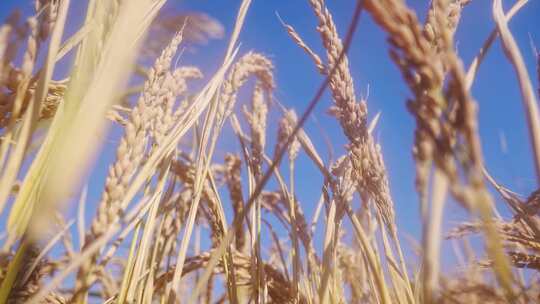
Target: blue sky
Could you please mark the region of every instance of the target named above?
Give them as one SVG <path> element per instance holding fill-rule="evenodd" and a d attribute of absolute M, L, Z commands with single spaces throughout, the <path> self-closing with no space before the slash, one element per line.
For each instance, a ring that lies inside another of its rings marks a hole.
<path fill-rule="evenodd" d="M 379 111 L 383 114 L 374 133 L 381 144 L 389 175 L 391 190 L 395 203 L 397 222 L 402 235 L 407 234 L 420 238 L 420 226 L 417 197 L 414 188 L 414 168 L 411 153 L 414 123 L 405 106 L 406 99 L 411 96 L 397 69 L 388 57 L 388 45 L 384 34 L 367 14 L 363 13 L 349 55 L 349 59 L 357 96 L 366 96 L 369 91 L 368 106 L 371 118 Z M 481 67 L 472 92 L 479 105 L 479 124 L 486 165 L 496 179 L 513 190 L 525 196 L 537 188 L 522 103 L 514 71 L 504 56 L 500 44 L 496 42 Z M 274 64 L 277 87 L 273 97 L 301 114 L 322 80 L 308 56 L 294 44 L 280 24 L 276 14 L 295 28 L 303 38 L 322 58 L 324 54 L 316 28 L 317 22 L 306 0 L 254 0 L 241 35 L 241 54 L 253 49 L 271 58 Z M 491 0 L 474 0 L 464 11 L 456 38 L 457 49 L 467 67 L 494 26 L 491 11 Z M 540 46 L 540 1 L 532 1 L 510 22 L 510 27 L 520 47 L 534 84 L 538 85 L 536 77 L 536 65 L 531 43 Z M 323 156 L 328 157 L 326 140 L 330 140 L 334 149 L 334 157 L 340 156 L 346 141 L 336 121 L 325 112 L 332 103 L 327 93 L 306 126 L 306 130 Z M 204 12 L 217 19 L 224 25 L 226 38 L 230 33 L 240 1 L 207 0 L 169 1 L 165 10 L 187 10 Z M 318 199 L 323 179 L 305 155 L 298 160 L 297 192 L 309 219 Z M 211 41 L 206 45 L 196 47 L 196 52 L 187 52 L 181 57 L 180 64 L 199 65 L 208 75 L 217 68 L 223 57 L 227 39 Z M 328 5 L 340 32 L 344 35 L 354 6 L 354 1 L 329 1 Z M 90 203 L 95 203 L 99 198 L 107 165 L 100 162 L 94 170 L 90 187 Z M 28 1 L 0 0 L 0 20 L 4 19 L 9 11 L 16 7 L 22 7 L 25 12 L 31 12 L 32 6 Z M 451 202 L 446 209 L 446 227 L 451 227 L 464 218 L 463 209 Z M 225 150 L 241 151 L 230 132 L 226 132 L 215 159 L 221 161 Z M 408 1 L 423 21 L 429 1 Z M 75 7 L 70 23 L 77 24 L 83 19 L 83 11 Z M 269 123 L 271 132 L 275 132 L 277 117 L 274 113 Z M 107 147 L 102 160 L 110 160 L 113 148 Z M 275 134 L 269 134 L 271 153 Z M 506 9 L 514 2 L 504 1 Z"/>
<path fill-rule="evenodd" d="M 381 144 L 390 178 L 391 190 L 395 201 L 398 225 L 403 230 L 417 237 L 420 232 L 417 197 L 414 190 L 414 169 L 411 153 L 414 123 L 404 104 L 411 94 L 404 84 L 398 70 L 388 57 L 388 46 L 385 36 L 368 15 L 363 13 L 349 56 L 357 97 L 369 94 L 368 105 L 371 117 L 380 111 L 382 115 L 376 130 L 376 135 Z M 495 178 L 517 192 L 526 196 L 536 188 L 524 112 L 514 72 L 504 56 L 500 44 L 496 42 L 481 67 L 472 91 L 479 105 L 479 120 L 486 165 Z M 243 51 L 256 50 L 270 57 L 276 66 L 277 87 L 274 98 L 302 113 L 322 78 L 304 52 L 293 43 L 279 22 L 276 13 L 286 22 L 293 26 L 303 38 L 322 58 L 325 54 L 315 28 L 317 23 L 307 1 L 260 1 L 254 0 L 241 37 Z M 474 1 L 465 9 L 456 38 L 458 51 L 467 67 L 494 26 L 491 11 L 491 1 Z M 521 49 L 533 81 L 537 84 L 535 59 L 530 42 L 540 45 L 540 3 L 532 0 L 509 24 Z M 306 128 L 320 151 L 327 151 L 324 134 L 330 138 L 338 156 L 346 142 L 336 121 L 324 112 L 332 102 L 327 93 Z M 221 21 L 225 26 L 226 31 L 230 31 L 236 15 L 230 1 L 203 1 L 180 1 L 180 8 L 206 12 Z M 298 193 L 307 209 L 316 202 L 318 193 L 313 188 L 320 188 L 321 180 L 313 166 L 303 159 L 299 168 L 305 172 L 298 174 Z M 345 32 L 352 13 L 353 1 L 326 1 L 341 34 Z M 194 56 L 216 65 L 221 59 L 223 47 L 209 48 L 200 47 Z M 449 223 L 463 218 L 463 210 L 455 204 L 448 204 L 446 216 Z M 430 1 L 407 1 L 417 12 L 419 18 L 423 20 Z M 506 153 L 501 147 L 502 137 L 507 147 Z M 514 2 L 504 1 L 506 9 Z M 223 46 L 226 41 L 212 43 Z"/>

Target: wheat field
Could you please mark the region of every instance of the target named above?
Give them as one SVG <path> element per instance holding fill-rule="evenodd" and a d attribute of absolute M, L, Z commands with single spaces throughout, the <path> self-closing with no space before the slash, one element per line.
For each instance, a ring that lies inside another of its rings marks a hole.
<path fill-rule="evenodd" d="M 274 59 L 255 45 L 242 45 L 242 32 L 254 0 L 229 1 L 236 20 L 228 29 L 209 16 L 198 12 L 163 13 L 167 0 L 36 0 L 20 2 L 32 10 L 12 11 L 0 26 L 0 304 L 11 303 L 436 303 L 540 303 L 540 191 L 519 195 L 492 176 L 484 160 L 478 103 L 471 91 L 485 57 L 499 43 L 521 96 L 522 116 L 509 118 L 526 124 L 536 188 L 540 183 L 540 52 L 533 68 L 523 58 L 532 52 L 519 46 L 508 23 L 528 8 L 528 0 L 511 1 L 504 10 L 502 0 L 482 1 L 495 26 L 470 61 L 461 58 L 455 37 L 463 14 L 472 0 L 428 0 L 422 17 L 403 0 L 348 0 L 351 20 L 336 20 L 324 0 L 307 0 L 321 49 L 304 39 L 292 20 L 276 15 L 275 22 L 309 61 L 321 80 L 298 108 L 288 107 L 274 97 L 278 88 Z M 420 236 L 412 241 L 398 223 L 393 188 L 383 154 L 388 155 L 377 132 L 381 114 L 361 92 L 365 85 L 353 79 L 355 53 L 349 51 L 352 41 L 364 30 L 358 26 L 360 18 L 372 19 L 387 42 L 383 51 L 408 92 L 399 105 L 414 123 L 413 141 L 399 157 L 414 160 L 414 178 L 400 182 L 415 188 L 417 200 L 409 208 L 417 209 Z M 318 137 L 304 126 L 325 97 L 332 101 L 326 109 L 342 133 L 344 142 L 330 141 L 339 153 L 329 158 Z M 209 69 L 187 63 L 181 54 L 192 45 L 221 36 L 226 42 L 217 65 Z M 455 204 L 465 212 L 466 219 L 444 230 L 447 204 Z M 302 157 L 316 170 L 322 183 L 301 189 L 308 175 Z M 317 201 L 300 200 L 298 192 L 313 191 Z M 84 16 L 73 17 L 71 7 L 83 5 Z M 96 179 L 93 168 L 107 168 L 105 176 Z M 443 244 L 453 243 L 454 253 L 442 252 Z M 449 266 L 449 255 L 456 255 L 459 262 Z"/>

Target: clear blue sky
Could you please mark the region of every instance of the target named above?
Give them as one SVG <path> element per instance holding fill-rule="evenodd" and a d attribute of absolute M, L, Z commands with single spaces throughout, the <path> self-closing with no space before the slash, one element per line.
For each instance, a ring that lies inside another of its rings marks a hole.
<path fill-rule="evenodd" d="M 358 96 L 369 94 L 368 105 L 371 117 L 380 111 L 382 115 L 376 130 L 376 135 L 381 145 L 389 174 L 391 189 L 396 205 L 397 220 L 401 233 L 408 233 L 418 238 L 420 234 L 417 197 L 414 190 L 414 169 L 411 153 L 414 123 L 405 106 L 405 101 L 411 94 L 403 82 L 399 72 L 388 57 L 388 46 L 385 36 L 368 15 L 363 13 L 349 56 L 351 68 Z M 526 196 L 536 188 L 531 155 L 521 98 L 514 72 L 504 56 L 500 45 L 497 41 L 481 67 L 472 92 L 479 104 L 479 122 L 486 165 L 496 179 L 513 190 Z M 263 53 L 272 59 L 276 68 L 277 88 L 274 95 L 279 101 L 301 113 L 322 79 L 308 57 L 291 40 L 278 21 L 276 11 L 288 23 L 292 25 L 315 51 L 324 57 L 319 37 L 315 29 L 317 22 L 306 0 L 254 0 L 241 35 L 241 53 L 253 50 Z M 475 0 L 465 9 L 456 37 L 458 51 L 467 67 L 489 33 L 494 27 L 491 11 L 491 1 Z M 538 85 L 536 74 L 536 64 L 531 42 L 540 47 L 540 1 L 532 1 L 511 21 L 510 26 L 521 49 L 534 84 Z M 316 146 L 327 157 L 327 145 L 324 138 L 329 137 L 336 151 L 335 156 L 340 155 L 346 142 L 336 121 L 325 113 L 331 102 L 327 94 L 306 127 Z M 188 1 L 170 1 L 166 8 L 173 10 L 180 9 L 205 12 L 218 20 L 224 25 L 227 37 L 231 30 L 240 1 L 206 0 Z M 302 157 L 298 166 L 297 191 L 309 218 L 319 196 L 322 179 L 315 168 L 306 157 Z M 197 52 L 184 54 L 180 64 L 200 65 L 209 74 L 221 63 L 227 39 L 210 42 L 207 46 L 197 46 Z M 328 4 L 340 31 L 343 35 L 351 18 L 354 1 L 329 1 Z M 92 175 L 98 180 L 91 183 L 90 199 L 95 203 L 98 199 L 106 166 L 99 164 Z M 33 10 L 29 1 L 1 0 L 0 5 L 0 20 L 4 19 L 10 9 L 22 6 L 25 12 Z M 455 226 L 457 220 L 463 219 L 463 210 L 454 203 L 447 205 L 446 217 L 447 227 Z M 429 1 L 408 1 L 422 20 L 429 5 Z M 239 151 L 235 140 L 227 135 L 222 144 L 223 149 Z M 82 10 L 76 9 L 76 14 L 71 16 L 71 22 L 79 23 L 82 18 Z M 221 161 L 223 153 L 218 150 L 216 159 Z M 504 1 L 506 9 L 515 1 Z M 507 148 L 505 152 L 501 147 L 503 140 Z M 269 125 L 275 124 L 275 116 Z M 272 139 L 276 134 L 268 134 Z"/>
<path fill-rule="evenodd" d="M 417 197 L 414 190 L 414 169 L 411 153 L 414 123 L 405 106 L 405 101 L 410 95 L 408 88 L 404 85 L 398 70 L 388 57 L 388 46 L 385 36 L 368 15 L 363 13 L 349 56 L 357 96 L 366 95 L 369 87 L 368 105 L 371 117 L 381 110 L 382 114 L 377 127 L 376 135 L 381 144 L 390 178 L 391 190 L 395 201 L 398 226 L 417 237 L 420 232 Z M 504 56 L 500 45 L 497 41 L 480 69 L 477 80 L 472 90 L 480 108 L 479 117 L 483 148 L 487 167 L 498 180 L 517 192 L 527 195 L 536 188 L 524 112 L 514 72 Z M 241 37 L 243 51 L 254 49 L 271 57 L 276 67 L 277 89 L 274 96 L 283 103 L 294 108 L 300 113 L 305 107 L 322 78 L 317 73 L 310 59 L 291 40 L 278 21 L 276 12 L 297 30 L 303 38 L 321 57 L 325 55 L 315 28 L 317 23 L 307 1 L 260 1 L 254 0 Z M 494 26 L 491 10 L 491 1 L 475 0 L 465 9 L 456 38 L 457 49 L 467 67 Z M 540 46 L 540 1 L 531 1 L 512 21 L 510 26 L 521 49 L 535 85 L 537 84 L 535 58 L 531 46 L 531 41 Z M 321 128 L 331 139 L 338 155 L 346 142 L 336 121 L 325 113 L 332 100 L 327 95 L 314 113 L 319 125 L 312 120 L 308 122 L 307 129 L 319 150 L 326 151 L 326 144 L 321 133 Z M 180 8 L 206 12 L 221 21 L 229 33 L 236 14 L 230 1 L 203 1 L 180 1 Z M 315 203 L 321 180 L 307 160 L 299 168 L 306 170 L 298 178 L 298 191 L 305 207 Z M 354 1 L 327 1 L 340 32 L 344 35 L 353 10 Z M 213 43 L 219 47 L 201 48 L 195 56 L 215 67 L 221 59 L 225 41 Z M 462 219 L 463 210 L 455 204 L 448 204 L 447 219 L 451 226 L 453 220 Z M 419 18 L 423 20 L 430 1 L 407 1 L 417 12 Z M 501 150 L 501 137 L 505 138 L 507 149 L 506 153 Z M 514 2 L 504 1 L 506 8 Z"/>

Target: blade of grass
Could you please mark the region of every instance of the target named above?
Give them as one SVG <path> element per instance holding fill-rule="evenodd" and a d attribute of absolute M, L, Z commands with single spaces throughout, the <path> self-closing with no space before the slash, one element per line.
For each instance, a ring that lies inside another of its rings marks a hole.
<path fill-rule="evenodd" d="M 508 27 L 507 20 L 502 9 L 502 4 L 501 0 L 494 0 L 493 5 L 493 14 L 501 39 L 504 51 L 516 72 L 523 100 L 523 104 L 525 108 L 530 138 L 532 146 L 538 185 L 540 185 L 540 113 L 532 83 L 519 48 L 513 36 Z"/>

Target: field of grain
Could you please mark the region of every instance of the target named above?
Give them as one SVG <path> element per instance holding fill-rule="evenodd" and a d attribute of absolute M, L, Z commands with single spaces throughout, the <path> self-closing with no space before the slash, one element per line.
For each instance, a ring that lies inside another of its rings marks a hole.
<path fill-rule="evenodd" d="M 507 119 L 525 124 L 535 189 L 540 185 L 540 53 L 518 44 L 508 22 L 530 8 L 527 0 L 482 2 L 494 25 L 471 61 L 460 56 L 455 37 L 463 14 L 473 0 L 426 0 L 422 17 L 403 0 L 348 0 L 350 20 L 336 20 L 324 0 L 308 0 L 305 14 L 314 20 L 319 47 L 304 39 L 294 22 L 276 14 L 275 21 L 291 42 L 312 64 L 312 72 L 321 78 L 296 109 L 280 102 L 275 60 L 256 45 L 242 45 L 246 17 L 257 0 L 228 1 L 236 21 L 226 28 L 207 14 L 188 11 L 164 15 L 165 0 L 26 0 L 19 5 L 30 9 L 10 13 L 0 28 L 0 303 L 408 303 L 540 303 L 540 191 L 518 194 L 497 180 L 486 165 L 478 103 L 471 90 L 486 56 L 496 44 L 520 95 L 521 116 Z M 411 144 L 391 156 L 414 160 L 413 178 L 397 182 L 415 189 L 417 200 L 408 207 L 417 211 L 418 238 L 412 239 L 396 219 L 405 216 L 396 210 L 394 186 L 385 157 L 391 154 L 381 142 L 388 133 L 377 135 L 382 113 L 370 104 L 369 93 L 351 76 L 360 69 L 349 46 L 365 29 L 358 26 L 360 18 L 370 18 L 386 40 L 385 49 L 377 51 L 393 62 L 393 71 L 407 90 L 405 98 L 395 101 L 414 124 Z M 218 37 L 226 41 L 216 67 L 189 66 L 182 54 L 193 45 Z M 309 132 L 306 125 L 325 98 L 332 101 L 324 110 L 331 116 L 344 140 L 328 139 L 328 147 L 320 144 L 321 132 Z M 455 204 L 466 214 L 462 221 L 445 230 L 447 204 Z M 320 183 L 304 187 L 312 172 L 301 158 L 318 172 Z M 297 194 L 309 192 L 319 200 L 306 201 Z M 83 7 L 83 16 L 72 16 L 72 6 Z M 540 36 L 540 20 L 536 32 L 530 33 L 532 45 Z M 108 168 L 103 177 L 93 173 L 95 168 Z M 442 252 L 443 244 L 452 244 L 454 252 Z M 481 114 L 502 110 L 483 107 Z M 526 59 L 535 55 L 535 67 Z"/>

